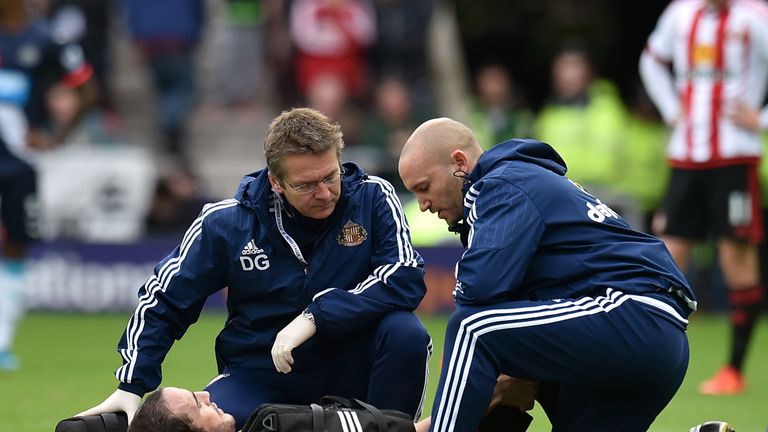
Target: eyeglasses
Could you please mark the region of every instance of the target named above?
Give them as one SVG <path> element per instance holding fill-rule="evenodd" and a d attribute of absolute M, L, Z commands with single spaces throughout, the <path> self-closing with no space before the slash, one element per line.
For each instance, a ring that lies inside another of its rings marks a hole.
<path fill-rule="evenodd" d="M 327 187 L 331 187 L 339 182 L 344 172 L 344 168 L 340 168 L 340 170 L 326 177 L 318 182 L 312 182 L 296 184 L 292 184 L 286 181 L 285 183 L 295 192 L 302 195 L 307 195 L 315 192 L 321 183 Z"/>

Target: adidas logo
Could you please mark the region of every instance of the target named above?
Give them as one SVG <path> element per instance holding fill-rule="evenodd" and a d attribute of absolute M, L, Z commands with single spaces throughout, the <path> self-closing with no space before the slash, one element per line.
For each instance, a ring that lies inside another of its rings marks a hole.
<path fill-rule="evenodd" d="M 267 270 L 270 266 L 269 258 L 264 252 L 264 250 L 255 245 L 255 241 L 253 239 L 247 243 L 243 250 L 239 259 L 243 271 L 251 271 L 255 269 L 262 271 Z"/>
<path fill-rule="evenodd" d="M 253 240 L 249 241 L 243 250 L 241 254 L 242 255 L 254 255 L 264 253 L 264 250 L 257 247 L 254 240 L 252 239 Z"/>

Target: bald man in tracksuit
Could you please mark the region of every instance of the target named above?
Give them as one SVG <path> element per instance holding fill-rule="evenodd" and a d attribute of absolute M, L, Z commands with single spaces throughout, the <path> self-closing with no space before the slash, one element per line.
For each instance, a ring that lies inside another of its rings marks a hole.
<path fill-rule="evenodd" d="M 399 167 L 405 186 L 415 194 L 423 211 L 432 211 L 467 236 L 467 248 L 457 265 L 454 296 L 457 308 L 447 326 L 442 372 L 431 418 L 431 431 L 474 431 L 486 412 L 499 374 L 541 382 L 557 382 L 560 386 L 556 415 L 551 419 L 555 431 L 645 431 L 674 395 L 683 379 L 688 363 L 687 318 L 697 305 L 692 291 L 661 240 L 632 229 L 617 213 L 566 177 L 566 164 L 551 146 L 534 140 L 512 140 L 498 144 L 483 154 L 472 132 L 462 124 L 446 118 L 427 121 L 413 133 L 402 152 Z"/>

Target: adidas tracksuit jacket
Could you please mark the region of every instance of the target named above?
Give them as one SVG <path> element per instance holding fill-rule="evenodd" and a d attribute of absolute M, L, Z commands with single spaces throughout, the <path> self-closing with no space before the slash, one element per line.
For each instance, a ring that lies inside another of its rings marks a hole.
<path fill-rule="evenodd" d="M 367 175 L 353 163 L 347 163 L 342 181 L 341 195 L 335 211 L 318 234 L 310 231 L 289 233 L 317 237 L 311 258 L 306 264 L 300 261 L 284 239 L 276 223 L 275 203 L 265 170 L 248 175 L 242 181 L 234 198 L 206 205 L 177 248 L 156 267 L 154 273 L 139 291 L 139 302 L 118 345 L 124 363 L 116 372 L 120 388 L 140 395 L 157 387 L 161 380 L 161 363 L 171 346 L 198 317 L 207 297 L 227 286 L 228 318 L 216 341 L 215 351 L 220 374 L 240 370 L 259 371 L 265 379 L 277 375 L 270 353 L 276 334 L 308 306 L 315 318 L 318 333 L 294 351 L 294 376 L 317 369 L 329 361 L 345 340 L 366 329 L 373 328 L 386 316 L 398 311 L 412 317 L 397 319 L 393 326 L 411 326 L 420 337 L 410 337 L 422 357 L 413 369 L 415 383 L 406 390 L 390 385 L 391 399 L 408 399 L 398 391 L 416 392 L 412 415 L 422 396 L 429 338 L 420 322 L 411 314 L 424 296 L 423 261 L 410 242 L 410 235 L 400 203 L 391 185 L 382 179 Z M 254 406 L 231 407 L 212 391 L 212 399 L 227 412 L 241 410 L 239 424 Z M 278 214 L 288 222 L 294 214 L 284 209 Z M 301 230 L 305 224 L 294 223 L 294 230 Z M 304 382 L 308 390 L 312 382 Z"/>
<path fill-rule="evenodd" d="M 566 164 L 549 145 L 532 140 L 512 140 L 499 144 L 483 154 L 470 174 L 464 189 L 465 221 L 470 228 L 468 247 L 457 265 L 457 284 L 454 292 L 457 309 L 448 322 L 442 371 L 432 415 L 432 431 L 474 431 L 485 412 L 498 374 L 561 383 L 554 430 L 581 431 L 645 431 L 679 387 L 688 364 L 688 345 L 685 331 L 688 315 L 695 307 L 694 294 L 661 240 L 634 230 L 612 209 L 565 177 Z"/>

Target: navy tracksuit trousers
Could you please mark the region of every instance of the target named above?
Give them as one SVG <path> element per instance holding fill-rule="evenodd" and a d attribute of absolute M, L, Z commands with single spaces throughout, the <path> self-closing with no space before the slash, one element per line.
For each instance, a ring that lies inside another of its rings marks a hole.
<path fill-rule="evenodd" d="M 246 369 L 227 369 L 206 386 L 212 401 L 235 418 L 240 429 L 258 406 L 264 403 L 308 404 L 318 402 L 321 397 L 329 395 L 358 398 L 382 409 L 393 409 L 405 412 L 415 417 L 420 415 L 424 399 L 427 379 L 427 363 L 432 352 L 431 340 L 419 319 L 412 313 L 399 311 L 387 315 L 374 327 L 323 344 L 323 352 L 316 355 L 321 360 L 311 366 L 294 364 L 293 370 L 288 374 L 279 373 L 273 368 L 268 370 Z"/>
<path fill-rule="evenodd" d="M 432 415 L 431 431 L 472 432 L 480 424 L 488 405 L 499 373 L 544 382 L 557 382 L 561 386 L 552 431 L 630 432 L 646 431 L 680 386 L 688 366 L 689 348 L 685 329 L 688 321 L 672 306 L 673 300 L 661 301 L 658 296 L 635 296 L 608 289 L 604 296 L 562 300 L 518 301 L 479 307 L 462 307 L 449 319 L 441 376 Z"/>

